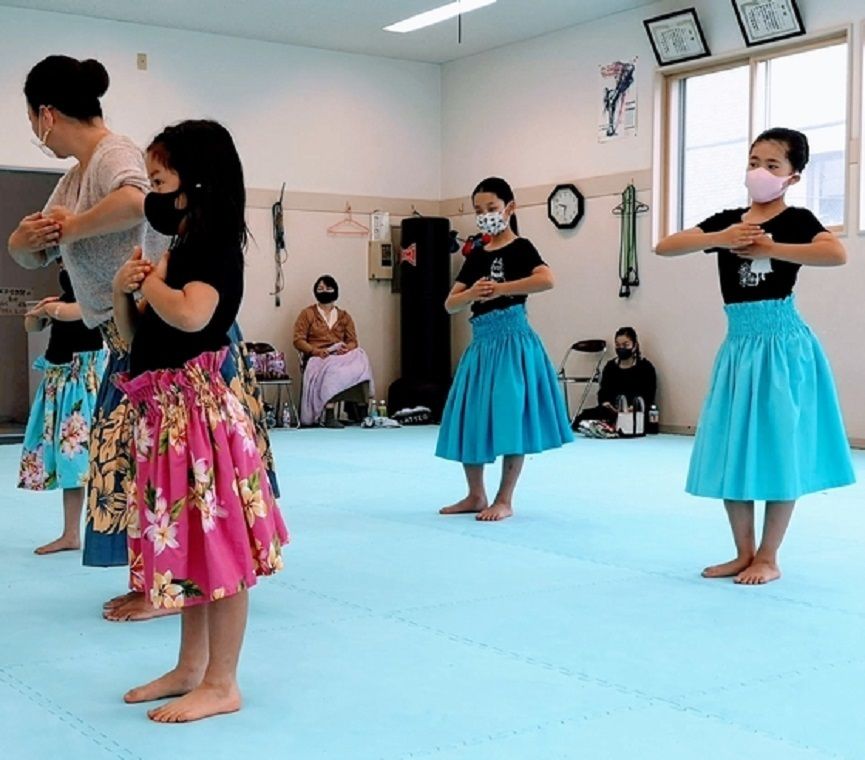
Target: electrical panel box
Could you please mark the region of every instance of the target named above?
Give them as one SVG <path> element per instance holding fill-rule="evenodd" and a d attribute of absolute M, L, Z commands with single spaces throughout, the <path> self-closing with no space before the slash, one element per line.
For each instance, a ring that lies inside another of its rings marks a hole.
<path fill-rule="evenodd" d="M 369 280 L 390 280 L 393 278 L 394 260 L 394 247 L 390 241 L 369 241 L 368 246 L 368 270 Z"/>

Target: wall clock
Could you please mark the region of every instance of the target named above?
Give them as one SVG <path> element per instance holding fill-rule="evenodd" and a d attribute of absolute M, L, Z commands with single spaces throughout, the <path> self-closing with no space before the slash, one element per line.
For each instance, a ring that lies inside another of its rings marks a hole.
<path fill-rule="evenodd" d="M 576 227 L 584 216 L 584 197 L 573 184 L 559 184 L 553 190 L 547 200 L 547 210 L 550 221 L 559 229 L 572 229 Z"/>

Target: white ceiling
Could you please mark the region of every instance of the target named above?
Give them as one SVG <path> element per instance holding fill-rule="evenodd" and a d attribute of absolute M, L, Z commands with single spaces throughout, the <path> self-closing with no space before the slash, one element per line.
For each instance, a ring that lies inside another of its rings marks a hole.
<path fill-rule="evenodd" d="M 457 43 L 457 19 L 408 34 L 398 34 L 381 31 L 386 25 L 442 4 L 447 0 L 0 0 L 0 5 L 56 12 L 326 49 L 438 63 L 460 58 L 602 17 L 652 4 L 655 0 L 499 0 L 493 5 L 466 14 L 463 18 L 463 42 Z"/>

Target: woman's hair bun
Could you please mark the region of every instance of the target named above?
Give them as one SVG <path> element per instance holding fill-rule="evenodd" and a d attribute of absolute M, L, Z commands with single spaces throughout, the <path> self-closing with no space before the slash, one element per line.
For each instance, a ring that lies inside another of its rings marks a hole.
<path fill-rule="evenodd" d="M 80 71 L 88 89 L 94 97 L 101 98 L 107 91 L 110 83 L 110 79 L 107 71 L 103 64 L 94 59 L 88 59 L 80 62 Z"/>

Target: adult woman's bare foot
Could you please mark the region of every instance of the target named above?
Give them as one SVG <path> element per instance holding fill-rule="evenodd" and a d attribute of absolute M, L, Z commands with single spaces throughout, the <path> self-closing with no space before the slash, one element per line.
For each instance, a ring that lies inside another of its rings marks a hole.
<path fill-rule="evenodd" d="M 59 539 L 39 547 L 34 550 L 34 554 L 41 556 L 66 551 L 75 551 L 80 550 L 81 544 L 79 538 L 61 536 Z"/>
<path fill-rule="evenodd" d="M 201 684 L 204 668 L 199 671 L 192 671 L 175 669 L 156 679 L 144 685 L 132 689 L 124 695 L 123 700 L 129 704 L 141 703 L 165 698 L 182 696 L 192 691 Z"/>
<path fill-rule="evenodd" d="M 704 578 L 720 578 L 737 576 L 752 564 L 753 557 L 748 557 L 738 557 L 730 562 L 706 567 L 701 574 Z"/>
<path fill-rule="evenodd" d="M 469 495 L 455 504 L 440 509 L 439 513 L 443 515 L 474 513 L 479 513 L 487 508 L 488 504 L 486 497 Z"/>
<path fill-rule="evenodd" d="M 782 576 L 779 568 L 776 563 L 761 561 L 754 561 L 750 566 L 738 574 L 735 579 L 735 583 L 743 585 L 762 585 L 778 579 Z"/>
<path fill-rule="evenodd" d="M 501 521 L 513 515 L 512 507 L 507 503 L 496 502 L 491 506 L 479 512 L 476 518 L 479 521 Z"/>
<path fill-rule="evenodd" d="M 219 687 L 202 684 L 184 696 L 165 705 L 148 711 L 148 716 L 152 721 L 167 723 L 177 723 L 194 721 L 221 714 L 236 712 L 241 708 L 241 696 L 236 684 L 226 687 Z"/>
<path fill-rule="evenodd" d="M 103 611 L 103 618 L 113 622 L 138 622 L 180 613 L 180 608 L 155 608 L 146 598 L 144 594 L 135 594 L 129 601 L 119 606 Z"/>
<path fill-rule="evenodd" d="M 132 591 L 127 592 L 127 593 L 111 598 L 103 604 L 103 610 L 109 610 L 117 608 L 130 602 L 139 597 L 143 598 L 143 593 Z"/>

